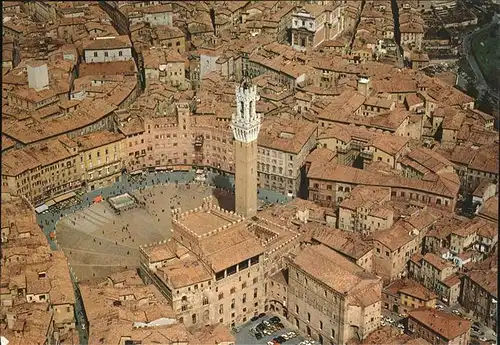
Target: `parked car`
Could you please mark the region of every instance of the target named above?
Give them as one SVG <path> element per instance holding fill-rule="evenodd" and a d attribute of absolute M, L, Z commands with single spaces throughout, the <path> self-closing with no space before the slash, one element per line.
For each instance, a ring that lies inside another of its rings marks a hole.
<path fill-rule="evenodd" d="M 277 323 L 281 322 L 281 319 L 279 317 L 275 316 L 272 317 L 268 320 L 272 323 Z"/>
<path fill-rule="evenodd" d="M 286 342 L 286 340 L 283 336 L 279 336 L 273 339 L 277 340 L 280 344 Z"/>
<path fill-rule="evenodd" d="M 262 318 L 263 317 L 267 315 L 264 313 L 260 313 L 258 316 L 258 318 Z"/>
<path fill-rule="evenodd" d="M 254 316 L 249 320 L 253 322 L 258 320 L 260 318 L 258 316 Z"/>
<path fill-rule="evenodd" d="M 260 333 L 258 332 L 256 334 L 255 332 L 255 337 L 258 341 L 259 340 L 264 336 Z"/>

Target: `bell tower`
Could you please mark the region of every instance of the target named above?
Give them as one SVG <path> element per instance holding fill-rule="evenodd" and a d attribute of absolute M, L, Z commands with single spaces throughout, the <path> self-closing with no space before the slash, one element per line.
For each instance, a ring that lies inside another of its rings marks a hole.
<path fill-rule="evenodd" d="M 234 138 L 235 185 L 235 212 L 246 217 L 251 217 L 256 214 L 257 210 L 257 138 L 260 130 L 261 122 L 260 116 L 256 115 L 256 102 L 259 98 L 256 86 L 251 84 L 250 80 L 246 79 L 236 89 L 236 112 L 233 116 L 231 125 Z"/>

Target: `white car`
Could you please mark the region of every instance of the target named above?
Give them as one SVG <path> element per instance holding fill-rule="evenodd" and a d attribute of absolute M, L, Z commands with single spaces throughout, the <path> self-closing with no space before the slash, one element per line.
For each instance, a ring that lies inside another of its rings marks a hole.
<path fill-rule="evenodd" d="M 381 320 L 380 324 L 382 325 L 380 326 L 385 326 L 386 325 L 385 321 Z"/>
<path fill-rule="evenodd" d="M 436 305 L 436 309 L 438 310 L 442 310 L 445 308 L 441 305 Z"/>
<path fill-rule="evenodd" d="M 480 341 L 485 342 L 487 341 L 487 338 L 483 336 L 479 338 Z"/>

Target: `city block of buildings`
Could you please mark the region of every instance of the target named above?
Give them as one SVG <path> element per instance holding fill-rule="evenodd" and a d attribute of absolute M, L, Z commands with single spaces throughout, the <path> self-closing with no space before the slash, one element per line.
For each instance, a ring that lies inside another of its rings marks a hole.
<path fill-rule="evenodd" d="M 427 76 L 421 69 L 435 56 L 430 27 L 427 10 L 431 2 L 445 25 L 456 25 L 453 13 L 464 10 L 452 1 L 398 2 L 398 16 L 391 2 L 358 1 L 250 2 L 205 2 L 114 1 L 103 4 L 88 2 L 10 2 L 2 2 L 4 29 L 2 61 L 2 207 L 2 291 L 2 326 L 11 344 L 27 339 L 47 339 L 47 343 L 76 342 L 75 298 L 67 261 L 62 252 L 51 252 L 33 218 L 34 208 L 53 205 L 78 193 L 96 190 L 120 180 L 123 173 L 142 174 L 154 171 L 200 169 L 234 177 L 235 211 L 220 209 L 208 198 L 195 210 L 173 209 L 172 237 L 141 248 L 140 277 L 130 272 L 100 281 L 79 284 L 86 316 L 89 340 L 106 342 L 145 341 L 155 325 L 151 340 L 198 344 L 210 338 L 221 344 L 235 341 L 226 326 L 238 326 L 262 312 L 280 313 L 303 334 L 326 344 L 383 342 L 411 344 L 464 343 L 470 339 L 469 321 L 434 309 L 439 304 L 460 305 L 469 316 L 491 328 L 496 327 L 496 260 L 498 240 L 498 135 L 491 115 L 475 109 L 474 99 L 438 78 Z M 409 315 L 405 336 L 380 326 L 381 309 Z M 257 188 L 276 191 L 294 200 L 262 211 L 257 204 Z M 113 296 L 112 300 L 100 300 L 101 292 Z"/>

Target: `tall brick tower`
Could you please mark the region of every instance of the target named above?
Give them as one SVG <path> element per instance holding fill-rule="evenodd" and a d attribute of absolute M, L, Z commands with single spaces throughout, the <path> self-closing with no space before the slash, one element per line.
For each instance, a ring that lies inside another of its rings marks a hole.
<path fill-rule="evenodd" d="M 257 138 L 260 130 L 261 122 L 260 118 L 256 113 L 256 102 L 259 98 L 256 86 L 251 84 L 250 80 L 246 79 L 236 89 L 236 112 L 233 116 L 231 125 L 234 138 L 235 185 L 235 212 L 246 217 L 251 217 L 256 214 L 257 208 Z"/>

